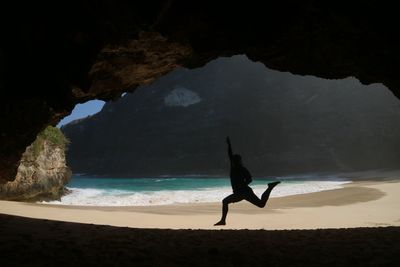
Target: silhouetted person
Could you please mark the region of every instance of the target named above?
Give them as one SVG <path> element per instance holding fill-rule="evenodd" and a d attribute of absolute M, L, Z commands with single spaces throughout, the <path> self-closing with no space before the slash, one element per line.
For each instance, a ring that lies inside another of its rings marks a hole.
<path fill-rule="evenodd" d="M 228 136 L 226 140 L 228 145 L 228 153 L 231 165 L 230 174 L 231 185 L 234 193 L 230 195 L 223 199 L 222 216 L 221 220 L 214 225 L 226 225 L 226 218 L 228 211 L 228 205 L 231 203 L 238 202 L 245 199 L 258 207 L 263 208 L 266 204 L 272 190 L 280 181 L 269 183 L 266 191 L 262 195 L 260 200 L 253 191 L 248 185 L 252 182 L 252 178 L 250 173 L 242 164 L 241 156 L 237 154 L 233 154 L 231 144 Z"/>

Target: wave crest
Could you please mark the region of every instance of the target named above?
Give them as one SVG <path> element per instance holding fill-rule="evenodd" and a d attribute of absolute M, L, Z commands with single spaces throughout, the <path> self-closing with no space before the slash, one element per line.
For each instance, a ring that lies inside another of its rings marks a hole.
<path fill-rule="evenodd" d="M 173 204 L 196 203 L 219 202 L 224 198 L 232 193 L 231 187 L 219 187 L 217 188 L 207 188 L 199 190 L 174 190 L 152 191 L 134 192 L 125 190 L 107 189 L 93 189 L 69 188 L 71 193 L 62 197 L 60 201 L 41 202 L 41 203 L 69 205 L 92 206 L 140 206 L 163 205 Z M 287 183 L 283 182 L 272 191 L 271 197 L 279 197 L 291 195 L 303 194 L 321 191 L 341 188 L 344 183 L 349 183 L 345 181 L 304 181 L 306 182 Z M 260 196 L 266 190 L 266 185 L 256 185 L 252 187 L 256 195 Z"/>

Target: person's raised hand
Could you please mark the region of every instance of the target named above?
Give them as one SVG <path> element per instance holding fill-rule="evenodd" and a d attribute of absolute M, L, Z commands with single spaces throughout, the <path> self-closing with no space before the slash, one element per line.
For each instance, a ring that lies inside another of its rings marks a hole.
<path fill-rule="evenodd" d="M 230 139 L 228 135 L 226 138 L 226 141 L 229 146 L 230 144 Z"/>

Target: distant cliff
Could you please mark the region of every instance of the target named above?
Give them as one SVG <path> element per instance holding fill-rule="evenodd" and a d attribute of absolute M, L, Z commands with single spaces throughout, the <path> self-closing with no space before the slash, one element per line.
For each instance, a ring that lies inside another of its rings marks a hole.
<path fill-rule="evenodd" d="M 65 153 L 67 141 L 59 129 L 49 126 L 42 132 L 38 136 L 34 142 L 26 150 L 23 155 L 19 165 L 17 175 L 14 181 L 0 185 L 0 199 L 11 200 L 25 200 L 30 201 L 59 199 L 65 192 L 64 186 L 70 178 L 71 174 L 70 169 L 66 166 Z"/>
<path fill-rule="evenodd" d="M 244 163 L 254 175 L 260 176 L 323 171 L 347 171 L 397 167 L 400 156 L 400 102 L 384 86 L 377 84 L 365 86 L 352 77 L 342 80 L 325 80 L 308 76 L 301 76 L 269 70 L 262 65 L 249 61 L 244 55 L 231 58 L 222 58 L 207 64 L 204 68 L 193 70 L 180 69 L 162 78 L 149 86 L 140 88 L 134 93 L 126 95 L 116 102 L 107 102 L 101 112 L 88 118 L 68 124 L 61 129 L 71 142 L 67 155 L 68 160 L 73 172 L 100 175 L 135 177 L 169 175 L 228 175 L 228 166 L 225 137 L 231 135 L 234 152 L 242 154 Z"/>

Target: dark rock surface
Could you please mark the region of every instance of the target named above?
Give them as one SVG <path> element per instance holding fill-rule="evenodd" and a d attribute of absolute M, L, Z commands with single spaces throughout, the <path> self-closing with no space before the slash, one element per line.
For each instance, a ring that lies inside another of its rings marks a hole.
<path fill-rule="evenodd" d="M 213 1 L 148 1 L 142 2 L 106 0 L 98 1 L 63 1 L 51 3 L 31 3 L 9 2 L 3 9 L 5 14 L 0 21 L 2 36 L 0 47 L 0 123 L 0 181 L 14 180 L 20 158 L 27 146 L 33 142 L 37 134 L 48 125 L 54 125 L 63 117 L 70 113 L 75 104 L 94 98 L 109 100 L 118 98 L 123 91 L 133 91 L 137 86 L 151 83 L 155 79 L 179 66 L 198 67 L 219 56 L 245 54 L 252 60 L 261 62 L 272 69 L 327 78 L 342 78 L 355 75 L 362 83 L 381 82 L 399 96 L 400 80 L 396 70 L 400 62 L 396 3 L 385 3 L 378 1 L 327 2 L 317 1 L 271 1 L 256 3 L 217 3 Z"/>
<path fill-rule="evenodd" d="M 242 154 L 244 162 L 254 175 L 261 176 L 315 172 L 339 172 L 386 168 L 396 168 L 400 154 L 400 101 L 388 90 L 380 84 L 364 86 L 352 77 L 342 80 L 328 80 L 312 77 L 307 77 L 269 70 L 261 64 L 253 63 L 243 56 L 237 56 L 230 58 L 221 58 L 195 70 L 181 69 L 167 75 L 149 86 L 139 88 L 135 93 L 126 95 L 118 101 L 107 103 L 99 113 L 63 126 L 62 130 L 71 142 L 67 154 L 67 161 L 74 172 L 113 177 L 143 177 L 169 175 L 227 175 L 229 165 L 227 159 L 225 137 L 230 134 L 233 144 L 234 152 Z"/>
<path fill-rule="evenodd" d="M 190 266 L 360 266 L 398 266 L 399 260 L 400 227 L 383 227 L 305 230 L 186 230 L 152 229 L 138 229 L 100 225 L 74 223 L 26 218 L 0 214 L 0 234 L 2 238 L 0 245 L 0 256 L 2 260 L 2 266 L 18 266 L 22 265 L 37 266 Z"/>

